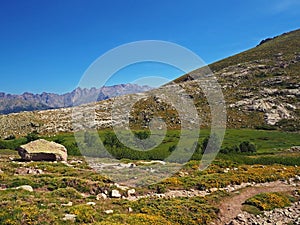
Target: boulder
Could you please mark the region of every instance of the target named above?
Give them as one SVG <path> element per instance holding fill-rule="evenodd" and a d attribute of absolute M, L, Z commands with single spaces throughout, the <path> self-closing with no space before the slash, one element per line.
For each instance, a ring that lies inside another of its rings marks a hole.
<path fill-rule="evenodd" d="M 43 139 L 39 139 L 31 142 L 27 144 L 21 146 L 18 150 L 18 152 L 22 159 L 28 161 L 67 161 L 67 150 L 63 145 L 53 142 L 48 141 Z"/>

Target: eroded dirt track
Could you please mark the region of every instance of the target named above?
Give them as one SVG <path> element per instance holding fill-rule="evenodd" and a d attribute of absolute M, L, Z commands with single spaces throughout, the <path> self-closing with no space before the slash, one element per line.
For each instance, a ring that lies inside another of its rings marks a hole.
<path fill-rule="evenodd" d="M 218 220 L 214 222 L 216 223 L 214 224 L 223 225 L 228 223 L 232 220 L 239 214 L 241 213 L 242 205 L 247 199 L 257 194 L 267 192 L 276 192 L 289 191 L 296 190 L 297 188 L 279 181 L 275 181 L 277 182 L 274 182 L 259 184 L 259 186 L 255 186 L 246 188 L 238 191 L 240 192 L 236 195 L 230 196 L 222 200 L 219 206 L 220 211 L 219 213 Z"/>

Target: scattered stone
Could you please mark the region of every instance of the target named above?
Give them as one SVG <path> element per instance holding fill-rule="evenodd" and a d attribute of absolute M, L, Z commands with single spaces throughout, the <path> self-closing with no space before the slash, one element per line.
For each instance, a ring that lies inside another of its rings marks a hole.
<path fill-rule="evenodd" d="M 42 139 L 38 139 L 40 140 L 36 140 L 24 145 L 21 145 L 19 149 L 18 148 L 18 152 L 22 159 L 28 161 L 67 161 L 67 149 L 62 145 L 54 142 L 50 142 L 46 140 Z"/>
<path fill-rule="evenodd" d="M 237 220 L 241 222 L 245 222 L 246 220 L 244 215 L 242 214 L 238 214 L 236 218 Z"/>
<path fill-rule="evenodd" d="M 29 185 L 24 185 L 14 188 L 16 189 L 19 190 L 17 189 L 21 189 L 31 192 L 33 192 L 33 188 Z"/>
<path fill-rule="evenodd" d="M 81 164 L 84 163 L 80 160 L 72 160 L 68 163 L 73 164 Z"/>
<path fill-rule="evenodd" d="M 73 206 L 73 203 L 71 202 L 66 203 L 68 204 L 61 204 L 61 206 L 65 206 L 68 207 Z"/>
<path fill-rule="evenodd" d="M 91 206 L 95 206 L 97 204 L 94 202 L 87 202 L 86 204 Z"/>
<path fill-rule="evenodd" d="M 30 174 L 34 175 L 38 174 L 42 174 L 44 173 L 43 170 L 40 169 L 30 168 L 19 167 L 18 169 L 17 167 L 15 174 L 22 175 Z"/>
<path fill-rule="evenodd" d="M 98 201 L 102 199 L 105 200 L 107 199 L 107 195 L 103 193 L 101 193 L 97 195 L 96 198 Z"/>
<path fill-rule="evenodd" d="M 134 211 L 133 210 L 130 206 L 128 209 L 129 214 L 130 213 Z"/>
<path fill-rule="evenodd" d="M 128 196 L 130 196 L 134 194 L 135 194 L 136 190 L 135 192 L 135 189 L 129 189 L 127 192 Z"/>
<path fill-rule="evenodd" d="M 119 189 L 123 191 L 125 191 L 129 189 L 129 187 L 121 185 L 117 183 L 115 183 L 110 186 L 115 186 Z"/>
<path fill-rule="evenodd" d="M 264 211 L 262 215 L 262 216 L 250 214 L 246 212 L 242 212 L 244 213 L 238 215 L 235 219 L 230 222 L 229 224 L 233 225 L 238 224 L 245 224 L 266 225 L 273 225 L 294 224 L 298 224 L 300 225 L 299 214 L 300 206 L 300 202 L 294 202 L 290 207 L 286 208 L 278 208 L 271 211 Z"/>
<path fill-rule="evenodd" d="M 104 213 L 109 214 L 111 214 L 115 211 L 111 210 L 105 210 Z"/>
<path fill-rule="evenodd" d="M 230 222 L 229 225 L 238 225 L 241 224 L 236 221 L 234 220 Z"/>
<path fill-rule="evenodd" d="M 211 188 L 210 187 L 209 192 L 214 192 L 218 191 L 218 188 Z"/>
<path fill-rule="evenodd" d="M 61 163 L 69 167 L 74 167 L 66 161 L 61 161 Z"/>
<path fill-rule="evenodd" d="M 130 165 L 129 168 L 133 168 L 137 166 L 133 163 L 128 164 Z"/>
<path fill-rule="evenodd" d="M 300 152 L 300 146 L 294 146 L 292 147 L 287 151 L 292 152 Z"/>
<path fill-rule="evenodd" d="M 113 191 L 112 189 L 111 196 L 113 198 L 121 198 L 121 195 L 119 191 L 115 189 Z"/>
<path fill-rule="evenodd" d="M 74 214 L 65 214 L 64 218 L 62 219 L 65 221 L 71 221 L 75 222 L 76 218 L 76 215 Z"/>

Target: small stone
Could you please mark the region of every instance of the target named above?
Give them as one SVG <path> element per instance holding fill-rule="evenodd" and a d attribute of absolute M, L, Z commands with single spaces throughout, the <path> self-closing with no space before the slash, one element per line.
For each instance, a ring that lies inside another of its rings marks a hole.
<path fill-rule="evenodd" d="M 43 170 L 40 169 L 36 169 L 36 173 L 39 174 L 43 174 Z"/>
<path fill-rule="evenodd" d="M 228 224 L 231 225 L 239 225 L 239 223 L 237 221 L 233 220 Z"/>
<path fill-rule="evenodd" d="M 105 210 L 104 213 L 109 214 L 111 214 L 115 211 L 111 210 Z"/>
<path fill-rule="evenodd" d="M 97 204 L 94 202 L 87 202 L 86 204 L 91 206 L 95 206 Z"/>
<path fill-rule="evenodd" d="M 33 188 L 29 185 L 24 185 L 20 186 L 14 189 L 21 189 L 31 192 L 33 192 Z"/>
<path fill-rule="evenodd" d="M 245 222 L 245 216 L 242 214 L 238 214 L 236 218 L 238 220 L 242 222 Z"/>
<path fill-rule="evenodd" d="M 103 193 L 101 193 L 97 195 L 96 198 L 98 201 L 102 199 L 105 200 L 107 199 L 107 195 Z"/>
<path fill-rule="evenodd" d="M 112 189 L 111 196 L 113 198 L 121 198 L 121 195 L 119 191 L 114 189 L 113 191 Z"/>
<path fill-rule="evenodd" d="M 76 215 L 74 214 L 65 214 L 65 217 L 62 219 L 65 221 L 73 221 L 73 223 L 76 219 Z"/>
<path fill-rule="evenodd" d="M 214 192 L 218 191 L 218 188 L 210 188 L 209 190 L 210 192 Z"/>
<path fill-rule="evenodd" d="M 129 189 L 127 192 L 128 196 L 130 196 L 134 194 L 135 194 L 135 189 Z"/>
<path fill-rule="evenodd" d="M 134 211 L 133 210 L 130 206 L 128 209 L 129 214 L 130 213 Z"/>
<path fill-rule="evenodd" d="M 61 204 L 61 206 L 65 206 L 69 207 L 73 205 L 73 203 L 71 202 L 66 203 L 68 204 Z"/>

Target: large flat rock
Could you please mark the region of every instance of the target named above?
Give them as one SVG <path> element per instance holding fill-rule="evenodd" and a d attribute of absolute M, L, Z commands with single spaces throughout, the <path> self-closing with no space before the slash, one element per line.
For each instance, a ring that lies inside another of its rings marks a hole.
<path fill-rule="evenodd" d="M 67 161 L 67 150 L 63 145 L 53 142 L 48 141 L 43 139 L 39 139 L 31 142 L 27 144 L 21 146 L 18 150 L 18 152 L 22 159 L 28 161 Z"/>

